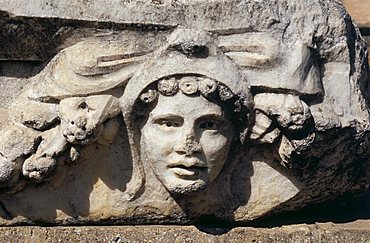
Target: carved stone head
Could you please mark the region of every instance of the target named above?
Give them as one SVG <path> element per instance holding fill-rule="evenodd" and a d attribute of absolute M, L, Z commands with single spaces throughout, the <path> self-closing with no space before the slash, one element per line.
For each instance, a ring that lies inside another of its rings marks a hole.
<path fill-rule="evenodd" d="M 139 161 L 148 164 L 157 178 L 169 192 L 173 194 L 184 195 L 201 192 L 219 175 L 230 154 L 230 147 L 233 142 L 243 142 L 248 125 L 249 93 L 246 82 L 242 79 L 236 66 L 217 48 L 209 35 L 200 31 L 181 30 L 170 35 L 168 48 L 157 53 L 156 59 L 152 60 L 138 76 L 132 78 L 126 88 L 122 104 L 124 116 L 129 133 L 133 131 L 134 144 L 140 144 L 136 151 L 132 151 L 135 159 L 135 152 Z M 130 98 L 135 105 L 130 105 Z M 131 97 L 136 93 L 136 98 Z"/>
<path fill-rule="evenodd" d="M 235 121 L 233 104 L 236 100 L 227 88 L 208 78 L 192 76 L 159 80 L 158 90 L 149 90 L 141 95 L 142 102 L 147 104 L 149 110 L 143 114 L 141 121 L 141 135 L 140 152 L 144 163 L 149 163 L 154 173 L 169 192 L 177 194 L 187 194 L 201 191 L 218 176 L 227 159 L 232 141 L 237 135 L 238 121 Z M 228 97 L 222 96 L 226 92 L 228 93 Z"/>

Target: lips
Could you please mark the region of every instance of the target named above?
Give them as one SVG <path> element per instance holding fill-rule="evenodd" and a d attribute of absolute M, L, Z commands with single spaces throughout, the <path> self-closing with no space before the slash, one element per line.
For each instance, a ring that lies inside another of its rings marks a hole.
<path fill-rule="evenodd" d="M 192 159 L 186 159 L 180 160 L 174 163 L 169 164 L 167 167 L 173 172 L 177 175 L 181 177 L 189 177 L 198 175 L 208 167 L 201 161 L 200 160 L 191 158 Z"/>

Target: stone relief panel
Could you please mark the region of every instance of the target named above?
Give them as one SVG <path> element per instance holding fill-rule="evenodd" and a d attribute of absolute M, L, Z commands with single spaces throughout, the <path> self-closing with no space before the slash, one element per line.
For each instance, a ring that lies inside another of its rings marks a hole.
<path fill-rule="evenodd" d="M 165 30 L 123 30 L 106 35 L 89 37 L 59 52 L 37 76 L 31 78 L 24 92 L 7 108 L 8 118 L 1 123 L 0 156 L 0 224 L 5 225 L 31 223 L 73 224 L 96 223 L 189 223 L 206 216 L 234 222 L 245 222 L 284 211 L 290 211 L 365 189 L 370 182 L 368 152 L 369 143 L 368 82 L 367 52 L 365 44 L 347 15 L 336 1 L 321 2 L 282 1 L 269 4 L 247 0 L 238 7 L 251 16 L 235 12 L 233 21 L 223 22 L 200 14 L 199 19 L 191 19 Z M 260 14 L 252 15 L 257 8 Z M 266 15 L 272 21 L 267 24 Z"/>

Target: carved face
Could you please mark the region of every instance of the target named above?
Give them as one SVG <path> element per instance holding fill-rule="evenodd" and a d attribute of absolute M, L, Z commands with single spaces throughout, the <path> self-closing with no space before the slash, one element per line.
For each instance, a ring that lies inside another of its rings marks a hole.
<path fill-rule="evenodd" d="M 233 136 L 233 131 L 232 126 L 222 107 L 205 99 L 203 96 L 188 96 L 179 91 L 175 96 L 167 96 L 159 95 L 156 107 L 150 112 L 147 120 L 141 131 L 141 155 L 144 161 L 150 164 L 155 174 L 169 192 L 177 194 L 186 194 L 203 191 L 208 183 L 213 181 L 219 174 L 227 158 Z"/>
<path fill-rule="evenodd" d="M 117 99 L 109 95 L 96 95 L 98 96 L 82 97 L 76 97 L 63 99 L 60 103 L 60 114 L 62 131 L 67 141 L 73 144 L 87 145 L 96 141 L 103 131 L 103 123 L 109 118 L 115 117 L 119 114 L 120 110 Z"/>

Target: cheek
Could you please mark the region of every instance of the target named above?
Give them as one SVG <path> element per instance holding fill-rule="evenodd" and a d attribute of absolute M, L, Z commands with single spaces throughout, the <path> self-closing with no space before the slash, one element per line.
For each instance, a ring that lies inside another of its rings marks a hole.
<path fill-rule="evenodd" d="M 229 151 L 232 137 L 231 139 L 223 135 L 219 134 L 216 136 L 203 136 L 201 139 L 201 144 L 207 161 L 208 169 L 208 173 L 209 181 L 213 181 L 219 174 L 227 158 Z"/>
<path fill-rule="evenodd" d="M 200 140 L 202 148 L 207 160 L 209 168 L 210 167 L 221 167 L 225 161 L 229 151 L 230 145 L 232 138 L 229 138 L 221 134 L 214 135 L 210 135 L 204 134 L 203 135 Z"/>
<path fill-rule="evenodd" d="M 156 127 L 151 124 L 147 124 L 142 128 L 141 133 L 141 138 L 142 142 L 140 142 L 144 145 L 146 154 L 153 159 L 159 160 L 167 156 L 173 151 L 173 147 L 175 143 L 173 138 L 175 137 L 170 134 L 165 132 L 161 132 L 160 130 L 156 129 Z"/>

